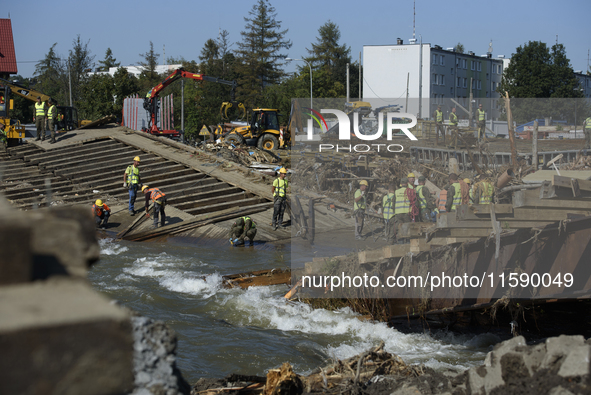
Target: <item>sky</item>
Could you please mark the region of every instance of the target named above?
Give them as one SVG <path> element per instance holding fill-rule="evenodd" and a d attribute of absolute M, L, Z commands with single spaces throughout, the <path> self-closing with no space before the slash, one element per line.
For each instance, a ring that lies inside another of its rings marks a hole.
<path fill-rule="evenodd" d="M 114 56 L 121 65 L 137 65 L 143 58 L 139 55 L 149 51 L 149 42 L 153 42 L 156 53 L 160 54 L 159 63 L 164 64 L 164 56 L 197 61 L 205 42 L 211 38 L 217 38 L 220 29 L 229 31 L 229 42 L 234 43 L 241 41 L 241 32 L 245 30 L 245 19 L 258 0 L 195 1 L 179 0 L 169 2 L 162 0 L 103 0 L 96 2 L 65 0 L 42 1 L 32 0 L 0 0 L 0 18 L 11 18 L 19 74 L 24 77 L 32 77 L 35 71 L 35 64 L 44 58 L 53 44 L 57 43 L 56 52 L 65 59 L 77 36 L 88 46 L 98 68 L 98 61 L 104 59 L 107 48 L 111 48 Z M 477 55 L 486 54 L 492 39 L 493 57 L 504 55 L 509 58 L 517 47 L 531 41 L 543 41 L 550 47 L 558 41 L 564 45 L 574 70 L 587 70 L 591 40 L 591 0 L 540 0 L 534 1 L 510 0 L 477 1 L 455 0 L 443 1 L 415 0 L 415 35 L 418 41 L 447 48 L 463 43 L 466 52 L 472 51 Z M 329 20 L 339 27 L 341 34 L 341 43 L 350 46 L 353 60 L 358 61 L 364 45 L 384 45 L 395 44 L 397 38 L 403 38 L 405 45 L 413 35 L 413 0 L 311 0 L 289 1 L 270 0 L 283 29 L 288 29 L 286 36 L 294 45 L 283 52 L 293 59 L 309 55 L 307 49 L 317 40 L 319 28 Z M 303 62 L 294 61 L 284 67 L 289 72 L 296 71 L 296 65 L 303 66 Z"/>

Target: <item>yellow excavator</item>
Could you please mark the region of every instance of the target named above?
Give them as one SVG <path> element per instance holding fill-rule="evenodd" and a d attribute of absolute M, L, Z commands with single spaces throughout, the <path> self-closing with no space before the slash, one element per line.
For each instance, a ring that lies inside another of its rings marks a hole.
<path fill-rule="evenodd" d="M 61 106 L 57 106 L 57 124 L 58 130 L 62 130 L 66 131 L 75 129 L 92 122 L 88 120 L 79 120 L 76 108 L 68 106 Z M 39 96 L 42 102 L 46 102 L 51 98 L 49 96 L 37 91 L 23 86 L 17 83 L 0 78 L 0 89 L 5 93 L 5 97 L 9 97 L 11 93 L 25 98 L 32 101 L 36 101 Z"/>
<path fill-rule="evenodd" d="M 258 108 L 252 110 L 250 121 L 246 126 L 236 126 L 227 133 L 223 133 L 219 125 L 215 132 L 217 138 L 223 138 L 226 142 L 252 145 L 256 145 L 258 148 L 268 150 L 276 150 L 282 147 L 289 142 L 290 134 L 281 132 L 279 125 L 278 114 L 276 109 Z"/>
<path fill-rule="evenodd" d="M 10 119 L 10 110 L 13 110 L 14 104 L 13 99 L 10 99 L 10 95 L 11 91 L 9 87 L 0 85 L 0 141 L 9 146 L 13 146 L 18 144 L 19 140 L 25 137 L 25 127 L 17 120 Z"/>

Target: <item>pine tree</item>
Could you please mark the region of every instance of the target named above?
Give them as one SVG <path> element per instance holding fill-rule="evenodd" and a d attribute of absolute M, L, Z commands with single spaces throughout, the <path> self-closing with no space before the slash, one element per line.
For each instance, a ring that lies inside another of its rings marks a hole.
<path fill-rule="evenodd" d="M 156 70 L 156 66 L 158 65 L 158 59 L 160 55 L 154 52 L 154 47 L 152 41 L 150 41 L 150 50 L 147 52 L 140 55 L 144 60 L 137 63 L 142 67 L 142 71 L 139 78 L 141 87 L 147 91 L 156 85 L 160 82 L 160 77 Z"/>
<path fill-rule="evenodd" d="M 239 94 L 247 106 L 251 108 L 257 106 L 264 105 L 263 100 L 265 96 L 265 88 L 270 85 L 278 84 L 285 75 L 283 69 L 284 59 L 287 55 L 279 52 L 283 49 L 289 49 L 292 45 L 291 41 L 284 38 L 289 29 L 281 30 L 281 22 L 276 19 L 277 15 L 274 7 L 272 7 L 268 0 L 258 0 L 249 13 L 249 17 L 244 18 L 246 23 L 245 30 L 241 32 L 242 42 L 238 42 L 238 49 L 236 53 L 239 60 L 236 71 L 240 74 L 239 87 Z"/>
<path fill-rule="evenodd" d="M 34 77 L 37 83 L 35 84 L 31 84 L 31 88 L 43 93 L 57 100 L 61 104 L 65 104 L 68 90 L 67 79 L 67 68 L 64 66 L 68 63 L 62 62 L 61 58 L 56 52 L 57 43 L 54 43 L 50 48 L 44 59 L 37 63 L 35 67 Z"/>
<path fill-rule="evenodd" d="M 107 48 L 104 60 L 100 60 L 98 64 L 101 64 L 100 71 L 108 72 L 111 67 L 118 67 L 120 66 L 120 62 L 116 62 L 116 60 L 112 55 L 112 50 L 109 48 Z"/>
<path fill-rule="evenodd" d="M 73 42 L 73 47 L 69 52 L 68 62 L 69 74 L 68 78 L 71 79 L 71 89 L 74 108 L 81 101 L 83 94 L 83 85 L 89 80 L 88 73 L 92 71 L 94 64 L 94 56 L 88 48 L 88 40 L 84 45 L 81 41 L 79 34 Z"/>

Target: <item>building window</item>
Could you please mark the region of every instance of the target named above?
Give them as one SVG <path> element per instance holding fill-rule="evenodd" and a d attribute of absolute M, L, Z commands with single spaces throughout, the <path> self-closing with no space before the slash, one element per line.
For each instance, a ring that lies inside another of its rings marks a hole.
<path fill-rule="evenodd" d="M 471 86 L 471 87 L 474 91 L 475 87 L 475 84 L 476 80 L 472 79 Z"/>
<path fill-rule="evenodd" d="M 437 74 L 432 74 L 432 80 L 433 85 L 437 85 L 438 83 L 437 78 Z"/>
<path fill-rule="evenodd" d="M 490 79 L 489 74 L 488 72 L 486 75 L 487 80 Z"/>
<path fill-rule="evenodd" d="M 456 67 L 460 68 L 458 67 L 460 67 L 460 63 L 461 59 L 460 58 L 456 58 Z"/>
<path fill-rule="evenodd" d="M 472 60 L 470 63 L 471 63 L 471 70 L 474 71 L 475 69 L 475 61 Z"/>
<path fill-rule="evenodd" d="M 445 56 L 441 55 L 440 56 L 440 65 L 443 66 L 445 65 Z"/>
<path fill-rule="evenodd" d="M 450 88 L 450 95 L 454 96 L 453 95 L 453 88 Z"/>
<path fill-rule="evenodd" d="M 498 74 L 502 74 L 502 65 L 498 65 Z"/>
<path fill-rule="evenodd" d="M 481 71 L 482 70 L 481 66 L 481 62 L 477 62 L 477 71 Z"/>
<path fill-rule="evenodd" d="M 463 88 L 467 88 L 467 78 L 463 78 Z"/>
<path fill-rule="evenodd" d="M 496 88 L 496 82 L 493 81 L 492 84 L 492 89 L 495 90 Z"/>
<path fill-rule="evenodd" d="M 444 75 L 440 75 L 440 81 L 439 85 L 440 85 L 444 86 L 445 84 L 445 82 Z"/>
<path fill-rule="evenodd" d="M 457 77 L 457 87 L 461 87 L 461 77 Z"/>
<path fill-rule="evenodd" d="M 451 68 L 450 70 L 450 74 L 453 75 L 454 73 L 454 68 Z"/>
<path fill-rule="evenodd" d="M 438 55 L 434 54 L 432 56 L 432 64 L 436 65 L 437 63 L 437 56 Z"/>
<path fill-rule="evenodd" d="M 481 82 L 479 79 L 477 82 L 477 89 L 480 90 L 482 89 Z"/>
<path fill-rule="evenodd" d="M 467 59 L 462 59 L 463 69 L 467 69 Z"/>

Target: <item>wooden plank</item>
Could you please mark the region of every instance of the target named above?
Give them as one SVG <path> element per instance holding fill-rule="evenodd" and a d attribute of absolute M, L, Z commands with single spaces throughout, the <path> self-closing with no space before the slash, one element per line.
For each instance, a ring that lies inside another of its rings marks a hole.
<path fill-rule="evenodd" d="M 586 180 L 577 178 L 571 177 L 560 176 L 555 173 L 552 178 L 552 185 L 565 188 L 571 188 L 574 181 L 578 182 L 579 190 L 584 191 L 591 191 L 591 181 Z"/>
<path fill-rule="evenodd" d="M 401 257 L 405 255 L 409 252 L 411 248 L 411 244 L 397 244 L 399 245 L 391 245 L 385 246 L 382 248 L 383 258 L 397 258 Z M 412 243 L 413 239 L 411 239 L 411 243 Z"/>
<path fill-rule="evenodd" d="M 222 284 L 227 288 L 232 288 L 239 287 L 243 289 L 253 286 L 265 286 L 283 284 L 291 284 L 291 271 L 288 269 L 272 269 L 270 270 L 263 270 L 222 276 L 223 281 Z"/>
<path fill-rule="evenodd" d="M 591 200 L 578 200 L 540 199 L 539 190 L 523 190 L 519 191 L 515 191 L 513 195 L 513 204 L 514 208 L 548 208 L 568 210 L 591 210 Z M 572 197 L 572 192 L 569 193 Z"/>
<path fill-rule="evenodd" d="M 444 238 L 435 237 L 431 240 L 430 245 L 433 246 L 439 246 L 452 244 L 459 243 L 475 241 L 479 239 L 480 238 L 474 237 L 463 237 L 465 238 L 457 237 L 453 237 L 455 238 L 450 237 Z"/>
<path fill-rule="evenodd" d="M 513 214 L 508 214 L 496 215 L 497 220 L 503 222 L 515 222 L 532 221 L 549 222 L 565 220 L 569 218 L 569 214 L 586 216 L 587 215 L 591 215 L 591 208 L 589 211 L 585 210 L 563 209 L 565 208 L 556 209 L 549 207 L 544 209 L 534 208 L 515 208 Z M 458 211 L 456 214 L 456 221 L 471 221 L 475 222 L 482 221 L 487 221 L 490 225 L 490 213 L 486 215 L 477 215 L 469 211 Z"/>
<path fill-rule="evenodd" d="M 491 228 L 491 222 L 490 218 L 479 221 L 459 221 L 451 215 L 442 215 L 437 221 L 437 229 L 487 229 Z M 530 213 L 540 214 L 536 218 L 541 222 L 524 220 L 508 221 L 498 218 L 497 219 L 501 224 L 501 229 L 520 229 L 545 226 L 553 223 L 557 221 L 548 221 L 546 213 L 538 211 Z M 566 218 L 567 212 L 564 212 L 564 218 L 561 217 L 558 221 Z M 545 222 L 541 220 L 546 219 Z"/>

